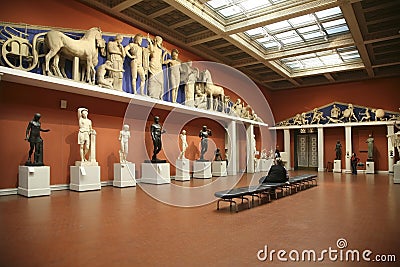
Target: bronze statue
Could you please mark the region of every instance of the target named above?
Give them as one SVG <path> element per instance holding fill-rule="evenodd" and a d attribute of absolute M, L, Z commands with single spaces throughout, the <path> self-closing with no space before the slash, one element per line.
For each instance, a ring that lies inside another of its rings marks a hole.
<path fill-rule="evenodd" d="M 153 154 L 151 162 L 154 163 L 163 163 L 167 162 L 165 160 L 161 160 L 157 158 L 157 154 L 161 151 L 162 147 L 161 133 L 162 134 L 166 132 L 166 131 L 162 129 L 162 125 L 160 125 L 158 116 L 155 116 L 154 118 L 154 122 L 151 126 L 151 136 L 153 141 L 153 145 L 154 149 L 153 150 Z"/>
<path fill-rule="evenodd" d="M 30 144 L 30 148 L 28 157 L 28 161 L 24 164 L 27 166 L 43 166 L 43 141 L 40 135 L 40 132 L 48 132 L 51 130 L 47 129 L 42 129 L 40 119 L 42 114 L 36 113 L 34 116 L 32 121 L 30 121 L 27 127 L 26 132 L 26 136 L 25 140 L 27 140 Z M 35 152 L 34 155 L 34 160 L 32 163 L 31 158 L 33 151 Z"/>
<path fill-rule="evenodd" d="M 207 152 L 208 148 L 208 137 L 212 135 L 212 133 L 210 129 L 207 129 L 207 126 L 203 126 L 202 130 L 200 131 L 199 136 L 201 139 L 201 150 L 200 159 L 198 160 L 204 161 L 204 154 Z"/>
<path fill-rule="evenodd" d="M 220 150 L 218 147 L 215 151 L 215 154 L 214 161 L 221 161 L 223 160 L 221 154 Z"/>
<path fill-rule="evenodd" d="M 336 156 L 335 160 L 341 160 L 342 154 L 342 146 L 340 142 L 340 140 L 337 140 L 336 146 L 335 148 Z"/>

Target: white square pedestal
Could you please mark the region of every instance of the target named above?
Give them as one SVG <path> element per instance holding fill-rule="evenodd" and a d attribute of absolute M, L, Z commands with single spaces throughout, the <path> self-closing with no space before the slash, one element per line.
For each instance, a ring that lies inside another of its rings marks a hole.
<path fill-rule="evenodd" d="M 365 173 L 368 174 L 373 174 L 375 173 L 374 168 L 374 162 L 370 161 L 372 162 L 367 161 L 366 164 L 366 168 Z"/>
<path fill-rule="evenodd" d="M 219 176 L 217 177 L 223 176 L 227 176 L 227 174 L 226 161 L 213 161 L 212 164 L 212 176 Z"/>
<path fill-rule="evenodd" d="M 334 160 L 334 167 L 333 172 L 336 173 L 340 173 L 342 172 L 341 167 L 341 160 Z"/>
<path fill-rule="evenodd" d="M 190 179 L 190 161 L 187 159 L 179 159 L 177 160 L 176 161 L 176 174 L 174 178 L 177 181 L 189 181 Z"/>
<path fill-rule="evenodd" d="M 170 174 L 170 164 L 168 163 L 142 163 L 141 165 L 142 177 L 140 181 L 140 182 L 144 183 L 157 184 L 167 184 L 171 183 Z"/>
<path fill-rule="evenodd" d="M 254 165 L 254 172 L 256 173 L 260 172 L 260 159 L 256 158 L 254 160 L 255 167 Z"/>
<path fill-rule="evenodd" d="M 125 187 L 136 186 L 135 173 L 135 164 L 133 163 L 114 163 L 114 177 L 113 186 L 116 187 Z"/>
<path fill-rule="evenodd" d="M 205 161 L 195 161 L 193 167 L 193 178 L 207 179 L 212 178 L 211 166 L 211 162 Z"/>
<path fill-rule="evenodd" d="M 261 172 L 268 172 L 273 163 L 273 159 L 260 159 L 259 164 L 259 168 Z"/>
<path fill-rule="evenodd" d="M 42 196 L 46 195 L 50 195 L 50 166 L 19 166 L 19 179 L 18 194 L 28 197 Z"/>
<path fill-rule="evenodd" d="M 80 191 L 101 190 L 100 175 L 100 166 L 70 166 L 70 190 L 76 191 Z"/>
<path fill-rule="evenodd" d="M 400 183 L 400 164 L 398 163 L 396 164 L 394 164 L 394 183 Z"/>

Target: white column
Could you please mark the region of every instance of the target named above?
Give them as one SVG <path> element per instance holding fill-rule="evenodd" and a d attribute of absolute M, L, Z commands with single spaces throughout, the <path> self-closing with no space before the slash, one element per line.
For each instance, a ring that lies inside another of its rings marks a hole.
<path fill-rule="evenodd" d="M 237 141 L 237 134 L 236 121 L 232 121 L 228 123 L 227 134 L 228 134 L 226 142 L 228 151 L 228 156 L 227 161 L 228 159 L 228 164 L 227 169 L 228 175 L 236 175 L 237 173 L 238 161 L 238 151 L 236 143 Z"/>
<path fill-rule="evenodd" d="M 324 136 L 323 129 L 324 128 L 321 127 L 317 128 L 318 132 L 318 171 L 321 172 L 325 171 L 324 166 Z"/>
<path fill-rule="evenodd" d="M 352 146 L 352 130 L 351 126 L 345 126 L 345 150 L 345 172 L 347 173 L 351 173 L 351 164 Z"/>
<path fill-rule="evenodd" d="M 393 172 L 395 170 L 393 169 L 394 161 L 395 149 L 393 146 L 392 141 L 391 143 L 391 138 L 388 138 L 387 149 L 388 147 L 388 170 L 389 172 Z M 394 125 L 387 125 L 387 135 L 391 135 L 394 134 Z"/>
<path fill-rule="evenodd" d="M 79 61 L 79 57 L 74 57 L 73 61 L 72 74 L 72 79 L 76 81 L 80 81 L 80 74 L 79 67 L 80 69 Z"/>
<path fill-rule="evenodd" d="M 290 131 L 289 129 L 285 129 L 284 132 L 284 152 L 286 153 L 287 157 L 287 161 L 286 166 L 288 170 L 292 170 L 291 161 L 290 138 Z"/>
<path fill-rule="evenodd" d="M 255 154 L 254 147 L 253 139 L 254 131 L 254 126 L 255 125 L 251 124 L 247 127 L 246 134 L 247 139 L 246 137 L 247 164 L 247 173 L 253 173 L 255 172 L 254 163 L 254 152 Z"/>
<path fill-rule="evenodd" d="M 90 152 L 89 161 L 92 162 L 96 162 L 96 131 L 94 130 L 93 129 L 90 135 Z"/>

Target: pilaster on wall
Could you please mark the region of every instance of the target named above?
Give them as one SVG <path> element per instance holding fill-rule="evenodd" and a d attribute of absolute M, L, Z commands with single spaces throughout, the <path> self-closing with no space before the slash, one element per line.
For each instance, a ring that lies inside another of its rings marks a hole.
<path fill-rule="evenodd" d="M 291 162 L 290 138 L 290 131 L 289 129 L 285 129 L 284 132 L 284 153 L 285 151 L 287 155 L 287 159 L 286 166 L 289 171 L 290 170 L 292 169 Z"/>
<path fill-rule="evenodd" d="M 255 172 L 254 163 L 255 153 L 254 134 L 254 126 L 255 125 L 251 124 L 247 127 L 246 133 L 247 139 L 246 137 L 247 163 L 247 173 L 253 173 Z"/>
<path fill-rule="evenodd" d="M 227 171 L 229 176 L 230 175 L 235 175 L 237 174 L 238 162 L 239 161 L 238 156 L 238 151 L 236 142 L 237 138 L 237 130 L 236 123 L 235 121 L 231 121 L 228 125 L 227 132 L 227 136 L 226 140 L 228 152 L 228 156 L 226 155 L 228 162 Z"/>
<path fill-rule="evenodd" d="M 392 143 L 391 138 L 388 138 L 387 148 L 388 150 L 388 171 L 390 172 L 394 172 L 394 162 L 395 148 L 394 148 Z M 391 135 L 394 134 L 394 126 L 392 125 L 388 125 L 387 128 L 387 135 Z"/>
<path fill-rule="evenodd" d="M 350 126 L 346 126 L 345 129 L 345 141 L 346 147 L 345 164 L 345 168 L 344 172 L 347 173 L 351 173 L 351 164 L 352 146 L 352 127 Z"/>
<path fill-rule="evenodd" d="M 324 128 L 320 127 L 318 129 L 318 171 L 321 172 L 325 171 L 324 164 L 324 136 L 323 129 Z"/>

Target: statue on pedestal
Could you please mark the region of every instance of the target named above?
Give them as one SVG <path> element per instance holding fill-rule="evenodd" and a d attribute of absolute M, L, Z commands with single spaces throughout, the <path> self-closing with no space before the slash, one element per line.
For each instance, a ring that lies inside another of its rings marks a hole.
<path fill-rule="evenodd" d="M 120 142 L 120 148 L 119 153 L 120 159 L 120 163 L 127 163 L 128 147 L 129 143 L 128 142 L 130 137 L 131 137 L 129 129 L 129 125 L 125 124 L 124 126 L 123 124 L 123 128 L 120 132 L 119 138 Z"/>
<path fill-rule="evenodd" d="M 165 160 L 161 160 L 157 158 L 157 154 L 161 151 L 162 147 L 162 144 L 161 135 L 166 132 L 166 131 L 162 129 L 162 127 L 159 122 L 159 117 L 157 116 L 154 117 L 154 122 L 151 126 L 151 128 L 150 130 L 154 148 L 151 162 L 154 163 L 163 163 L 167 162 Z"/>
<path fill-rule="evenodd" d="M 372 134 L 369 134 L 369 136 L 366 141 L 366 142 L 368 145 L 368 156 L 367 161 L 373 161 L 373 157 L 374 143 L 374 137 L 373 139 Z"/>
<path fill-rule="evenodd" d="M 88 117 L 88 109 L 84 108 L 78 108 L 78 118 L 79 126 L 78 139 L 78 143 L 80 146 L 80 150 L 81 164 L 87 164 L 96 162 L 95 153 L 95 149 L 96 145 L 95 141 L 96 131 L 92 127 L 92 121 Z M 86 156 L 90 150 L 90 154 L 87 160 Z"/>
<path fill-rule="evenodd" d="M 342 154 L 342 146 L 339 139 L 338 141 L 337 139 L 337 142 L 335 148 L 336 155 L 335 160 L 341 160 Z"/>
<path fill-rule="evenodd" d="M 43 141 L 40 135 L 40 132 L 48 132 L 51 130 L 47 129 L 42 129 L 40 119 L 42 114 L 36 113 L 33 118 L 33 120 L 29 122 L 26 131 L 26 136 L 25 140 L 27 140 L 30 144 L 30 149 L 28 155 L 28 159 L 25 164 L 27 166 L 43 166 Z M 33 152 L 34 150 L 34 160 L 32 163 L 31 158 Z"/>
<path fill-rule="evenodd" d="M 221 153 L 219 148 L 218 147 L 215 151 L 215 154 L 214 161 L 221 161 L 223 160 L 222 157 Z"/>
<path fill-rule="evenodd" d="M 207 129 L 207 126 L 203 126 L 202 130 L 200 131 L 199 136 L 201 139 L 201 146 L 200 161 L 204 161 L 204 154 L 207 152 L 208 148 L 208 137 L 213 135 L 210 129 Z"/>
<path fill-rule="evenodd" d="M 180 135 L 180 137 L 182 148 L 182 150 L 178 158 L 179 159 L 186 159 L 185 154 L 186 150 L 188 147 L 187 139 L 186 138 L 186 131 L 184 130 L 183 129 Z"/>

